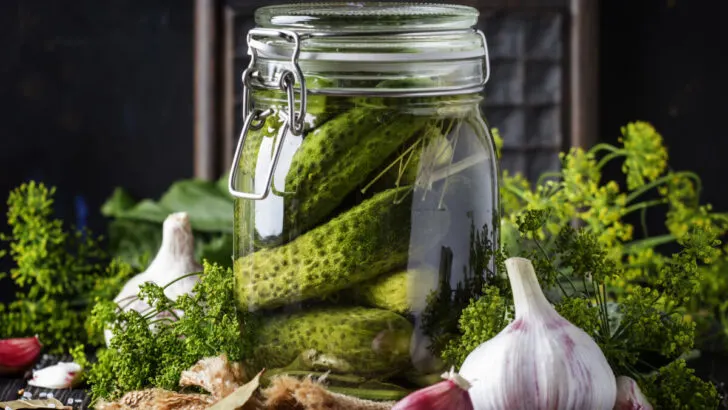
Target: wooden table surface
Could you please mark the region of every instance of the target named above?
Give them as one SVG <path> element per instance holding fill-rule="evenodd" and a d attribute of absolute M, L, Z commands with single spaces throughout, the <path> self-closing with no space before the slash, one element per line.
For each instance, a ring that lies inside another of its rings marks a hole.
<path fill-rule="evenodd" d="M 84 410 L 89 409 L 90 398 L 86 390 L 81 388 L 73 389 L 47 389 L 27 385 L 27 379 L 20 375 L 14 378 L 4 377 L 0 377 L 0 402 L 18 400 L 24 397 L 30 399 L 37 399 L 48 398 L 50 394 L 51 396 L 67 406 L 71 406 L 76 410 Z M 59 356 L 43 355 L 33 369 L 40 369 L 54 364 L 60 362 L 68 362 L 73 360 L 70 356 Z M 31 372 L 27 372 L 25 376 L 29 377 Z"/>

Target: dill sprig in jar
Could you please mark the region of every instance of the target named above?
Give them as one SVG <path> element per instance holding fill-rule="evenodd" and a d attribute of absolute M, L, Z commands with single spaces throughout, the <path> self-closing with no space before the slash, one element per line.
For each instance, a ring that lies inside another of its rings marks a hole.
<path fill-rule="evenodd" d="M 314 375 L 327 373 L 331 389 L 371 399 L 397 399 L 416 387 L 435 381 L 446 367 L 438 351 L 457 333 L 458 315 L 472 297 L 478 297 L 489 275 L 494 275 L 494 251 L 497 246 L 499 216 L 498 167 L 494 143 L 480 109 L 481 93 L 490 73 L 485 35 L 474 29 L 479 12 L 465 6 L 399 3 L 323 3 L 262 7 L 255 12 L 256 27 L 246 34 L 251 62 L 242 75 L 244 123 L 230 174 L 230 191 L 235 197 L 234 275 L 238 308 L 257 317 L 255 349 L 247 364 L 255 369 L 267 368 L 267 374 Z"/>

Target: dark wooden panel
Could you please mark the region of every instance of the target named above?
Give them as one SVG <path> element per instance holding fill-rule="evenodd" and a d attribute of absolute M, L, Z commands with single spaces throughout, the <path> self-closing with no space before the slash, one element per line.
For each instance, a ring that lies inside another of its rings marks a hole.
<path fill-rule="evenodd" d="M 54 0 L 2 0 L 0 4 L 0 145 L 0 230 L 4 231 L 5 200 L 8 190 L 29 179 L 37 179 L 59 187 L 56 206 L 59 215 L 72 223 L 88 224 L 102 234 L 105 223 L 97 210 L 116 185 L 126 186 L 138 196 L 159 196 L 172 181 L 192 175 L 193 142 L 192 138 L 193 30 L 192 0 L 99 1 L 93 0 L 58 1 Z M 7 266 L 0 261 L 0 272 Z M 8 289 L 3 281 L 0 289 Z"/>

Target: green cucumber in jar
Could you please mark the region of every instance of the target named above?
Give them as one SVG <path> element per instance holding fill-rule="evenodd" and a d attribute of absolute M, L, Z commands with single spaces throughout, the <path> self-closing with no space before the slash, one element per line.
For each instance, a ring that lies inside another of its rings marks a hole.
<path fill-rule="evenodd" d="M 416 185 L 422 187 L 427 184 L 434 171 L 450 165 L 453 155 L 453 145 L 443 133 L 443 120 L 433 120 L 429 120 L 417 137 L 405 144 L 385 161 L 383 167 L 372 173 L 368 179 L 370 183 L 362 189 L 366 191 L 371 190 L 376 192 L 389 187 L 396 187 L 408 185 Z"/>
<path fill-rule="evenodd" d="M 332 119 L 305 137 L 303 143 L 292 159 L 289 173 L 286 179 L 286 204 L 284 220 L 284 232 L 290 234 L 302 233 L 317 225 L 332 213 L 347 196 L 363 183 L 371 172 L 381 166 L 385 159 L 420 130 L 427 123 L 427 118 L 390 111 L 373 110 L 364 108 L 355 108 Z"/>
<path fill-rule="evenodd" d="M 258 331 L 256 345 L 251 359 L 256 367 L 276 368 L 289 366 L 293 361 L 305 362 L 299 370 L 328 371 L 339 374 L 353 374 L 370 377 L 379 376 L 390 376 L 403 372 L 411 366 L 409 349 L 413 326 L 406 318 L 388 310 L 357 307 L 326 307 L 308 311 L 270 316 Z"/>
<path fill-rule="evenodd" d="M 322 225 L 300 236 L 289 243 L 277 247 L 262 249 L 237 259 L 234 264 L 238 299 L 250 310 L 273 308 L 307 299 L 323 297 L 401 266 L 408 260 L 411 223 L 410 204 L 409 198 L 400 199 L 410 188 L 404 187 L 380 193 Z"/>
<path fill-rule="evenodd" d="M 344 291 L 339 299 L 352 301 L 366 306 L 386 309 L 404 315 L 421 310 L 420 306 L 424 304 L 427 297 L 431 292 L 437 289 L 438 271 L 430 267 L 422 266 L 416 268 L 401 270 L 388 273 L 362 283 Z"/>

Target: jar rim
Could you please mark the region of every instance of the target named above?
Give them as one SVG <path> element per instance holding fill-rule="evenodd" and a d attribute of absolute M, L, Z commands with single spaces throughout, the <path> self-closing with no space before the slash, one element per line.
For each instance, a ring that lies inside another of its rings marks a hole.
<path fill-rule="evenodd" d="M 479 14 L 477 9 L 468 6 L 448 4 L 401 2 L 319 2 L 288 4 L 265 6 L 256 10 L 255 15 L 256 24 L 261 27 L 284 29 L 291 29 L 304 32 L 309 30 L 343 32 L 450 30 L 466 29 L 476 25 Z"/>
<path fill-rule="evenodd" d="M 255 13 L 257 26 L 247 33 L 248 53 L 252 56 L 251 65 L 243 76 L 244 84 L 273 89 L 281 87 L 282 73 L 292 72 L 296 79 L 295 83 L 303 84 L 305 77 L 319 77 L 327 80 L 321 88 L 307 89 L 313 93 L 336 95 L 370 95 L 374 93 L 393 96 L 418 96 L 473 93 L 481 91 L 490 76 L 490 69 L 486 38 L 482 31 L 475 28 L 480 13 L 474 7 L 446 4 L 394 2 L 349 2 L 332 3 L 320 2 L 267 6 L 257 9 Z M 430 79 L 424 86 L 403 85 L 389 80 Z"/>

